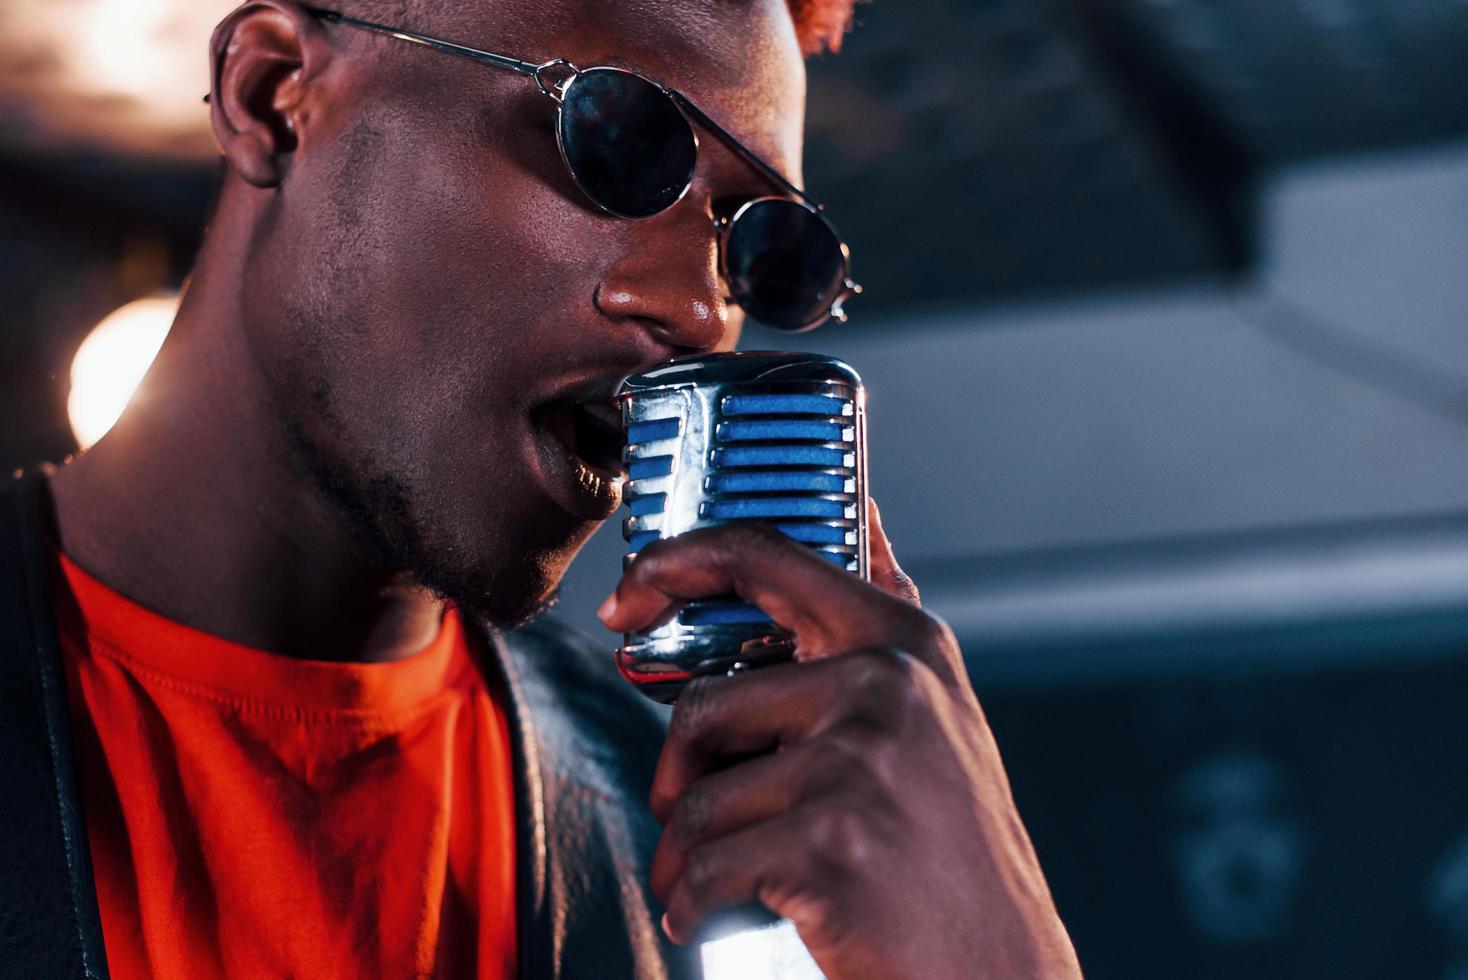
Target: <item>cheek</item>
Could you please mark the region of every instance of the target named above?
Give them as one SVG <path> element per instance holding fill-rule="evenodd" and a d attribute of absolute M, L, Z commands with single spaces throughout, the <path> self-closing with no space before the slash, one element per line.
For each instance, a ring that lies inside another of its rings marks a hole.
<path fill-rule="evenodd" d="M 583 247 L 594 222 L 532 176 L 496 160 L 451 158 L 423 161 L 401 176 L 412 184 L 383 227 L 389 268 L 379 270 L 384 278 L 397 284 L 404 297 L 435 323 L 481 335 L 486 328 L 501 324 L 508 328 L 564 296 L 586 293 L 581 284 L 595 275 L 592 254 Z"/>
<path fill-rule="evenodd" d="M 356 211 L 322 243 L 328 292 L 318 305 L 342 310 L 350 320 L 341 339 L 354 349 L 342 367 L 370 380 L 379 400 L 395 389 L 403 396 L 437 402 L 441 409 L 466 402 L 492 409 L 503 378 L 525 377 L 526 361 L 544 356 L 528 341 L 557 323 L 586 322 L 603 257 L 613 251 L 607 220 L 588 212 L 515 157 L 477 147 L 449 147 L 438 153 L 407 152 L 405 148 L 424 145 L 430 134 L 413 132 L 385 142 L 369 173 L 359 174 Z M 556 156 L 538 166 L 560 166 Z"/>
<path fill-rule="evenodd" d="M 481 122 L 448 122 L 421 112 L 385 113 L 340 140 L 339 158 L 314 164 L 315 176 L 303 172 L 286 215 L 308 215 L 271 242 L 280 263 L 275 281 L 296 284 L 265 301 L 293 305 L 285 320 L 292 336 L 266 338 L 263 355 L 284 359 L 283 351 L 310 351 L 309 360 L 290 365 L 286 395 L 300 401 L 311 387 L 329 387 L 339 430 L 361 450 L 415 469 L 427 456 L 460 453 L 468 444 L 491 448 L 519 437 L 531 405 L 568 363 L 567 331 L 595 321 L 594 294 L 603 274 L 628 247 L 633 224 L 603 215 L 581 201 L 563 166 L 548 124 L 543 132 L 517 118 L 500 119 L 492 139 Z"/>

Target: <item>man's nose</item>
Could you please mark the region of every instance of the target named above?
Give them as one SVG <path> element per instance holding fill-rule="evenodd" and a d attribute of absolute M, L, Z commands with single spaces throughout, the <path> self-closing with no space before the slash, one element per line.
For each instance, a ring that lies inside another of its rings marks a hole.
<path fill-rule="evenodd" d="M 598 308 L 608 318 L 641 328 L 660 344 L 679 349 L 680 353 L 710 351 L 732 347 L 737 329 L 726 300 L 718 267 L 717 237 L 712 219 L 687 198 L 667 212 L 640 222 L 635 234 L 627 236 L 625 254 L 604 274 L 594 297 Z"/>

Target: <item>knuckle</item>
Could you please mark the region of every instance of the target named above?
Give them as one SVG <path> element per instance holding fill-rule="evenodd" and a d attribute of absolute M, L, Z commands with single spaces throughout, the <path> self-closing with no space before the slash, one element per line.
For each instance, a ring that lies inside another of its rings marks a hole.
<path fill-rule="evenodd" d="M 687 790 L 678 804 L 668 828 L 668 832 L 673 835 L 674 840 L 688 844 L 701 839 L 706 833 L 717 811 L 709 792 L 700 785 L 696 784 Z"/>
<path fill-rule="evenodd" d="M 849 785 L 860 782 L 868 775 L 870 751 L 877 740 L 847 725 L 834 728 L 822 738 L 814 749 L 815 760 L 811 770 L 809 789 L 813 791 Z"/>
<path fill-rule="evenodd" d="M 698 677 L 689 682 L 680 694 L 669 723 L 668 740 L 683 744 L 695 743 L 708 725 L 708 719 L 714 710 L 715 696 L 714 685 L 715 677 Z"/>
<path fill-rule="evenodd" d="M 712 848 L 702 847 L 693 850 L 688 856 L 684 871 L 684 887 L 696 901 L 710 894 L 717 885 L 724 878 L 722 863 Z"/>
<path fill-rule="evenodd" d="M 902 741 L 888 738 L 876 743 L 866 759 L 867 779 L 859 786 L 852 787 L 852 791 L 862 797 L 862 806 L 869 807 L 902 798 L 911 791 L 913 768 Z"/>
<path fill-rule="evenodd" d="M 896 646 L 881 646 L 864 649 L 853 661 L 852 668 L 856 673 L 855 682 L 859 706 L 879 716 L 889 710 L 895 697 L 912 682 L 914 669 L 913 658 Z"/>
<path fill-rule="evenodd" d="M 957 648 L 957 642 L 952 630 L 944 620 L 929 611 L 914 608 L 914 620 L 908 631 L 913 643 L 919 644 L 928 649 Z"/>
<path fill-rule="evenodd" d="M 852 919 L 838 890 L 830 887 L 802 886 L 771 887 L 766 895 L 760 896 L 771 907 L 779 907 L 790 911 L 790 917 L 814 928 L 823 946 L 830 948 L 849 947 L 856 939 L 851 923 Z"/>
<path fill-rule="evenodd" d="M 865 827 L 856 811 L 849 807 L 828 805 L 818 809 L 808 818 L 807 833 L 817 859 L 828 872 L 843 875 L 863 865 L 870 855 Z"/>
<path fill-rule="evenodd" d="M 900 683 L 905 672 L 902 662 L 904 655 L 898 647 L 890 645 L 882 645 L 863 648 L 853 659 L 853 669 L 857 670 L 859 680 L 863 682 L 863 687 L 880 687 Z"/>
<path fill-rule="evenodd" d="M 670 548 L 676 554 L 678 543 L 672 539 L 657 539 L 641 547 L 624 573 L 624 577 L 639 582 L 646 582 L 658 578 L 665 568 Z"/>
<path fill-rule="evenodd" d="M 919 659 L 894 645 L 862 651 L 861 663 L 852 666 L 856 673 L 848 709 L 853 720 L 890 738 L 908 729 L 928 699 L 930 669 Z M 871 753 L 879 753 L 883 745 L 875 742 L 871 747 Z"/>
<path fill-rule="evenodd" d="M 889 728 L 860 723 L 844 725 L 832 730 L 827 737 L 822 772 L 814 789 L 832 792 L 854 801 L 852 811 L 858 813 L 892 795 L 901 795 L 905 775 L 910 767 L 904 756 L 905 742 Z"/>

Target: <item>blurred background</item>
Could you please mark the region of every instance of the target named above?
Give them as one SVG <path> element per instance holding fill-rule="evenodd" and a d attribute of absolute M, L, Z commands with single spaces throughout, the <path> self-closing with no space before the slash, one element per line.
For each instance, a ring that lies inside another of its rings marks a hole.
<path fill-rule="evenodd" d="M 891 0 L 863 6 L 844 53 L 812 62 L 807 178 L 847 234 L 866 294 L 851 303 L 852 320 L 793 342 L 850 361 L 869 382 L 873 486 L 901 560 L 959 635 L 1062 911 L 1090 978 L 1468 977 L 1468 70 L 1468 4 L 1460 0 Z M 0 464 L 59 459 L 105 428 L 166 329 L 170 303 L 198 243 L 217 165 L 205 118 L 206 38 L 230 0 L 7 0 L 0 11 Z M 614 582 L 623 545 L 612 525 L 590 546 L 563 589 L 562 615 L 596 631 L 591 610 Z M 792 340 L 750 329 L 746 347 L 785 347 Z"/>

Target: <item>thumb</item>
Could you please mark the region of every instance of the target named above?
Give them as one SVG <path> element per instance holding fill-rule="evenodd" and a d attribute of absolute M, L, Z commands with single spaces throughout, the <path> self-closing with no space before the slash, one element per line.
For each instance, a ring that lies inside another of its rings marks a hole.
<path fill-rule="evenodd" d="M 920 596 L 916 585 L 897 563 L 889 540 L 882 525 L 880 512 L 875 499 L 868 497 L 868 521 L 870 558 L 869 567 L 871 582 L 888 593 L 916 605 L 920 605 Z"/>

